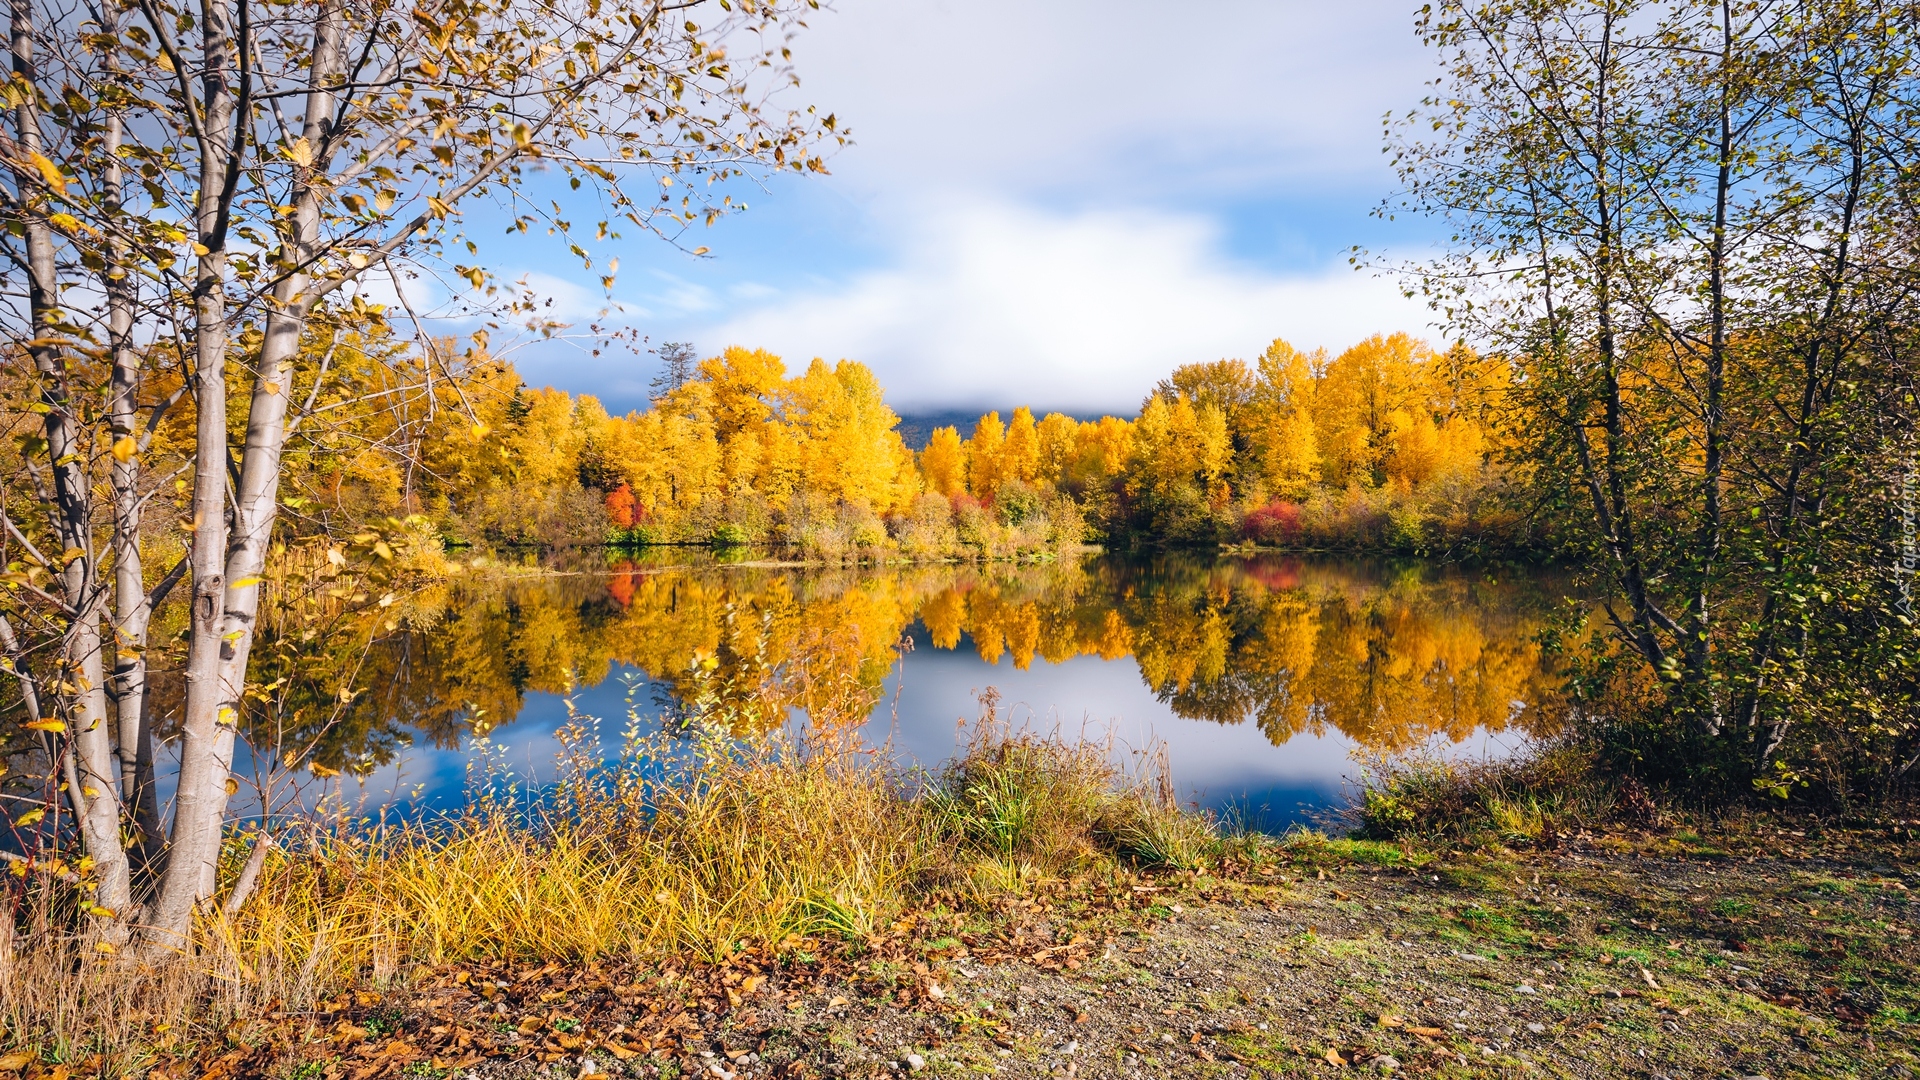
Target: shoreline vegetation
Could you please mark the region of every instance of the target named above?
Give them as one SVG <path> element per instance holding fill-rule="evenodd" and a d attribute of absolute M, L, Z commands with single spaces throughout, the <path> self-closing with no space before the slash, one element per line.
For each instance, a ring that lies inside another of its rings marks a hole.
<path fill-rule="evenodd" d="M 0 1055 L 0 1069 L 42 1076 L 55 1067 L 109 1076 L 153 1069 L 169 1056 L 190 1070 L 216 1057 L 230 1027 L 306 1010 L 341 991 L 404 989 L 420 974 L 454 963 L 700 959 L 709 963 L 807 937 L 854 948 L 937 898 L 980 908 L 1066 876 L 1193 863 L 1217 843 L 1208 822 L 1173 805 L 1161 757 L 1122 773 L 1112 748 L 1009 730 L 988 710 L 960 757 L 932 775 L 903 771 L 843 735 L 738 741 L 732 704 L 713 686 L 681 732 L 644 736 L 637 716 L 617 734 L 585 716 L 564 728 L 555 782 L 533 788 L 480 754 L 466 805 L 449 815 L 400 824 L 323 805 L 267 846 L 242 829 L 227 842 L 220 869 L 220 902 L 203 914 L 191 965 L 120 962 L 98 923 L 76 934 L 66 924 L 71 895 L 56 874 L 32 874 L 0 951 L 0 1017 L 15 1056 Z"/>
<path fill-rule="evenodd" d="M 1920 959 L 1903 924 L 1915 829 L 1902 819 L 1699 817 L 1651 802 L 1643 789 L 1600 782 L 1581 743 L 1563 739 L 1511 760 L 1477 766 L 1398 762 L 1367 773 L 1360 802 L 1334 828 L 1267 837 L 1174 805 L 1163 752 L 1132 754 L 1005 725 L 991 693 L 958 756 L 933 772 L 906 771 L 831 735 L 745 745 L 728 737 L 717 696 L 681 737 L 647 737 L 580 716 L 565 729 L 555 782 L 536 789 L 482 759 L 461 812 L 409 823 L 320 812 L 267 848 L 236 832 L 223 853 L 218 900 L 201 921 L 194 964 L 127 963 L 100 954 L 107 937 L 65 929 L 63 892 L 38 875 L 0 952 L 1 1069 L 35 1080 L 85 1075 L 262 1077 L 697 1075 L 878 1077 L 899 1070 L 1034 1076 L 1158 1065 L 1185 1074 L 1309 1071 L 1331 1065 L 1466 1076 L 1522 1067 L 1586 1076 L 1595 1060 L 1707 1065 L 1648 1026 L 1675 1022 L 1756 1069 L 1845 1060 L 1914 1064 L 1904 1032 L 1920 1008 Z M 1791 893 L 1817 924 L 1777 916 Z"/>

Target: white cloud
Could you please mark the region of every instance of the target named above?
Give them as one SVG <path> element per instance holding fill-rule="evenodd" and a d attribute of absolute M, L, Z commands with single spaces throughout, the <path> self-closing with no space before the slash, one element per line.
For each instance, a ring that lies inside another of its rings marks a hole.
<path fill-rule="evenodd" d="M 1256 355 L 1275 336 L 1301 347 L 1339 349 L 1374 332 L 1431 333 L 1429 310 L 1401 297 L 1395 284 L 1340 266 L 1313 276 L 1289 277 L 1239 264 L 1220 253 L 1218 230 L 1205 219 L 1150 211 L 1097 211 L 1060 215 L 995 203 L 971 201 L 908 216 L 892 265 L 855 276 L 842 285 L 784 297 L 696 333 L 703 345 L 746 344 L 779 351 L 795 370 L 813 356 L 855 358 L 874 368 L 896 405 L 910 409 L 1027 403 L 1045 408 L 1132 410 L 1150 384 L 1181 362 Z"/>
<path fill-rule="evenodd" d="M 606 295 L 599 287 L 541 271 L 505 271 L 497 274 L 503 293 L 524 295 L 534 299 L 539 316 L 570 323 L 579 323 L 593 319 L 610 306 Z"/>
<path fill-rule="evenodd" d="M 1322 184 L 1362 172 L 1381 175 L 1380 116 L 1417 100 L 1433 66 L 1413 33 L 1414 0 L 1196 0 L 1174 5 L 1147 0 L 838 0 L 795 41 L 795 65 L 804 82 L 795 99 L 835 110 L 853 129 L 857 145 L 834 161 L 834 170 L 860 188 L 928 182 L 1100 196 L 1267 190 L 1278 177 Z"/>
<path fill-rule="evenodd" d="M 1393 285 L 1325 262 L 1357 241 L 1387 247 L 1367 211 L 1395 182 L 1380 149 L 1380 113 L 1416 102 L 1434 65 L 1412 34 L 1414 0 L 1196 0 L 1176 7 L 1148 0 L 837 0 L 793 44 L 802 87 L 781 100 L 830 108 L 855 130 L 856 144 L 831 161 L 835 176 L 777 184 L 712 241 L 716 257 L 693 265 L 634 240 L 621 254 L 620 320 L 657 342 L 690 339 L 708 354 L 731 342 L 775 348 L 797 368 L 814 355 L 860 359 L 876 368 L 897 403 L 915 410 L 1027 401 L 1039 407 L 1133 409 L 1147 386 L 1179 362 L 1256 354 L 1273 336 L 1336 349 L 1377 330 L 1429 331 L 1426 309 L 1401 299 Z M 618 408 L 642 405 L 650 358 L 589 356 L 543 343 L 520 358 L 526 377 L 599 393 Z M 598 305 L 597 291 L 583 286 L 561 303 L 579 323 Z M 1424 247 L 1428 237 L 1397 224 L 1392 247 Z M 545 268 L 568 278 L 589 276 L 557 263 Z M 1220 230 L 1235 227 L 1231 258 Z"/>

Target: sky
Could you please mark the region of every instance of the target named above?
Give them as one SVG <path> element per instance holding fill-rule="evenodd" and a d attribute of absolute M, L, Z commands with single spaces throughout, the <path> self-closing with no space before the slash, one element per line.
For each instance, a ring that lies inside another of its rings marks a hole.
<path fill-rule="evenodd" d="M 643 237 L 602 250 L 620 259 L 617 317 L 652 342 L 691 341 L 704 357 L 732 344 L 772 349 L 796 372 L 812 358 L 859 360 L 875 370 L 898 412 L 1014 407 L 1131 414 L 1150 385 L 1180 363 L 1257 355 L 1273 337 L 1336 351 L 1372 333 L 1402 330 L 1435 338 L 1432 312 L 1402 296 L 1395 279 L 1349 265 L 1356 244 L 1377 261 L 1420 257 L 1435 235 L 1432 224 L 1371 215 L 1396 186 L 1382 148 L 1381 115 L 1414 106 L 1435 67 L 1414 36 L 1410 0 L 1190 0 L 1178 5 L 1131 0 L 833 0 L 793 45 L 801 85 L 787 100 L 836 113 L 855 141 L 831 159 L 829 177 L 781 177 L 748 194 L 749 209 L 693 239 L 711 251 L 699 259 Z M 514 356 L 527 381 L 597 395 L 617 412 L 644 405 L 654 358 L 546 343 Z M 564 317 L 584 321 L 605 304 L 594 275 L 529 241 L 493 253 L 503 278 L 525 277 Z"/>

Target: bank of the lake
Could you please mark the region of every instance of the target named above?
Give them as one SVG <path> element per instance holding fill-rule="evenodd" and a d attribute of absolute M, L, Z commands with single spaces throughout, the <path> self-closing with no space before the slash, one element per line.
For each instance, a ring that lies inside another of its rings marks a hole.
<path fill-rule="evenodd" d="M 1456 1077 L 1901 1077 L 1920 1067 L 1914 1040 L 1920 970 L 1910 889 L 1920 888 L 1913 829 L 1899 819 L 1870 824 L 1766 817 L 1697 828 L 1602 829 L 1571 834 L 1553 851 L 1486 846 L 1470 851 L 1301 837 L 1247 844 L 1199 869 L 1046 882 L 980 906 L 935 902 L 859 939 L 796 937 L 724 955 L 454 964 L 244 1025 L 193 1063 L 232 1076 L 696 1077 L 1103 1076 L 1259 1077 L 1364 1072 Z"/>

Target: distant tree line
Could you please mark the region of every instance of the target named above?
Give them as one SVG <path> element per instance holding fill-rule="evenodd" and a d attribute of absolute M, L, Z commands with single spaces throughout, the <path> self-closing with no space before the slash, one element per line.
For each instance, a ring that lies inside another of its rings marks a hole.
<path fill-rule="evenodd" d="M 1095 541 L 1117 547 L 1229 543 L 1404 550 L 1513 548 L 1545 542 L 1502 497 L 1498 405 L 1507 387 L 1506 369 L 1461 346 L 1440 353 L 1405 335 L 1373 337 L 1333 357 L 1275 341 L 1256 361 L 1224 360 L 1182 366 L 1148 393 L 1138 415 L 1085 421 L 1060 413 L 988 412 L 967 431 L 940 426 L 917 454 L 906 446 L 874 374 L 856 361 L 814 362 L 796 376 L 766 351 L 734 346 L 702 361 L 677 345 L 649 408 L 614 417 L 592 396 L 525 387 L 509 364 L 440 343 L 462 379 L 441 389 L 442 400 L 414 439 L 393 438 L 394 410 L 349 419 L 293 447 L 290 486 L 304 514 L 351 522 L 371 515 L 423 513 L 456 540 L 549 545 L 694 543 L 790 545 L 844 557 L 996 556 Z M 342 367 L 351 371 L 357 349 L 342 349 Z"/>

